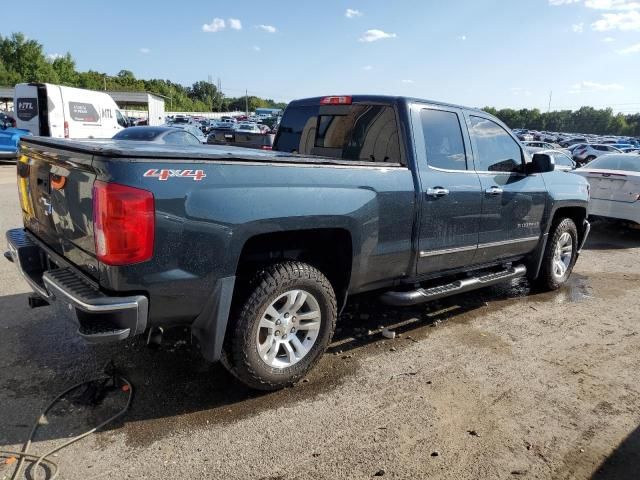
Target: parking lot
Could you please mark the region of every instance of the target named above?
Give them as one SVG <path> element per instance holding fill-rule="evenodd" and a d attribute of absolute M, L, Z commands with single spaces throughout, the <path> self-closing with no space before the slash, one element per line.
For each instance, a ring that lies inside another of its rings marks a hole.
<path fill-rule="evenodd" d="M 166 344 L 153 351 L 140 341 L 98 346 L 85 345 L 47 308 L 30 310 L 27 306 L 28 287 L 9 262 L 0 262 L 0 449 L 18 450 L 39 410 L 67 386 L 95 375 L 110 358 L 134 384 L 134 405 L 123 420 L 63 451 L 55 458 L 65 479 L 116 478 L 241 478 L 266 479 L 347 478 L 436 478 L 459 479 L 499 478 L 636 479 L 640 466 L 640 233 L 614 224 L 597 222 L 569 285 L 554 293 L 535 293 L 523 279 L 507 287 L 495 287 L 405 310 L 379 306 L 372 298 L 354 298 L 340 321 L 331 349 L 303 383 L 275 393 L 254 393 L 234 380 L 222 367 L 204 362 L 184 331 L 170 332 Z M 121 405 L 125 398 L 116 391 L 94 409 L 68 402 L 53 410 L 32 449 L 39 453 L 101 421 Z M 0 167 L 0 231 L 21 224 L 13 166 Z M 380 326 L 390 326 L 400 334 L 393 340 L 381 338 Z M 0 479 L 7 477 L 12 467 L 0 464 Z"/>

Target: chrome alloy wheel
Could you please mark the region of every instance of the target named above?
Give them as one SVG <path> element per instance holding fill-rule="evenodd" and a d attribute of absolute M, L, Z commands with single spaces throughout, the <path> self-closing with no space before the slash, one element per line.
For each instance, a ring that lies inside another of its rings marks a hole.
<path fill-rule="evenodd" d="M 571 236 L 568 232 L 564 232 L 560 237 L 555 247 L 553 261 L 553 266 L 552 270 L 555 277 L 559 279 L 565 275 L 571 263 L 573 255 L 573 241 Z"/>
<path fill-rule="evenodd" d="M 256 336 L 256 345 L 259 356 L 269 366 L 275 368 L 287 368 L 297 363 L 307 355 L 315 343 L 319 335 L 322 318 L 319 303 L 311 293 L 303 290 L 290 290 L 276 298 L 268 307 L 260 320 Z"/>

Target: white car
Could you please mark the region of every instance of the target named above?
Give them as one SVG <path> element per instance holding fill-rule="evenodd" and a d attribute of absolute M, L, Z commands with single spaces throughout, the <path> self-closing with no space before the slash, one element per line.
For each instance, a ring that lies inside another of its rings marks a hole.
<path fill-rule="evenodd" d="M 598 144 L 586 144 L 573 150 L 573 159 L 579 163 L 583 164 L 587 164 L 593 160 L 603 155 L 614 153 L 622 153 L 620 150 L 610 145 Z"/>
<path fill-rule="evenodd" d="M 589 213 L 592 215 L 624 220 L 640 223 L 640 156 L 636 154 L 612 154 L 599 157 L 587 165 L 574 171 L 588 180 L 590 185 L 590 194 Z"/>
<path fill-rule="evenodd" d="M 202 132 L 201 129 L 192 124 L 178 124 L 174 123 L 169 125 L 171 127 L 184 130 L 194 135 L 201 143 L 205 144 L 207 143 L 207 139 Z"/>

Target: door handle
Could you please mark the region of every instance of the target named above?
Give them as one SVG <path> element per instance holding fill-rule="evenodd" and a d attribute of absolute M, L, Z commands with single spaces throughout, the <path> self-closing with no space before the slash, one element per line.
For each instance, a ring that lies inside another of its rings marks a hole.
<path fill-rule="evenodd" d="M 485 190 L 485 193 L 489 195 L 493 195 L 493 196 L 502 194 L 503 193 L 503 189 L 500 189 L 502 188 L 495 186 L 493 186 Z"/>
<path fill-rule="evenodd" d="M 448 189 L 440 187 L 436 187 L 432 188 L 428 188 L 426 192 L 428 196 L 436 197 L 440 197 L 448 195 L 450 193 Z"/>

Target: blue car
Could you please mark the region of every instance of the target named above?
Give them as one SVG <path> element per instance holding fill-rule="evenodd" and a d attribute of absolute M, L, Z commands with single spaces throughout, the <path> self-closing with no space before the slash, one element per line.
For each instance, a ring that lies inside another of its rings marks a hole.
<path fill-rule="evenodd" d="M 17 158 L 18 147 L 20 139 L 24 136 L 29 136 L 33 135 L 27 130 L 10 127 L 6 128 L 0 129 L 0 161 L 15 161 Z"/>

